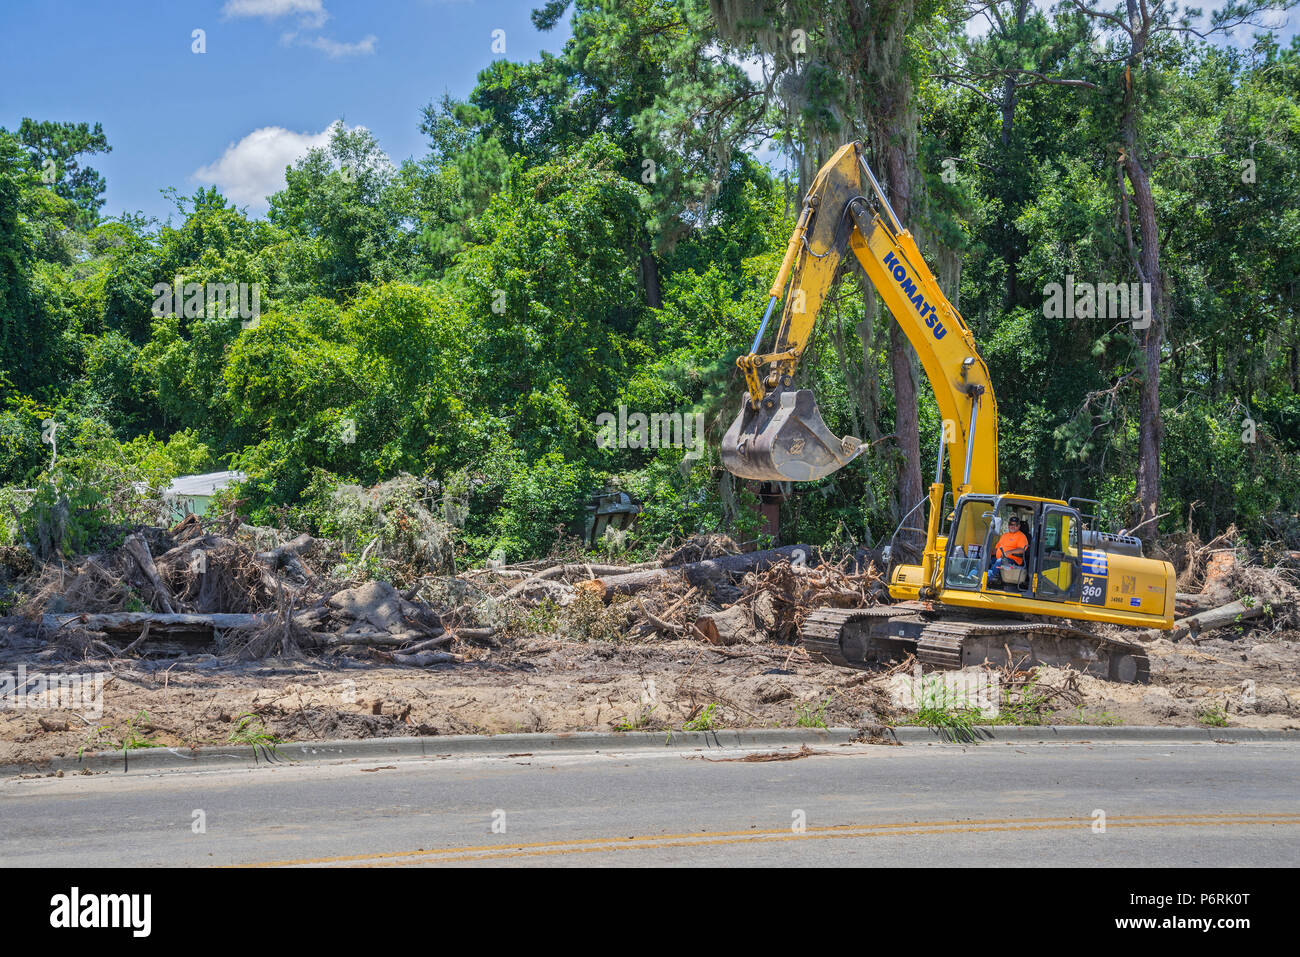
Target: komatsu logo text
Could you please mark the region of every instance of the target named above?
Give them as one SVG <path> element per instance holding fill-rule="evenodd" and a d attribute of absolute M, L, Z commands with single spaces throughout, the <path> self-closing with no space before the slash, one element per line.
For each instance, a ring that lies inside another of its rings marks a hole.
<path fill-rule="evenodd" d="M 936 341 L 946 336 L 946 328 L 937 319 L 935 307 L 925 301 L 924 297 L 908 274 L 906 269 L 891 250 L 883 260 L 885 266 L 889 269 L 902 290 L 912 303 L 920 316 L 931 330 Z"/>

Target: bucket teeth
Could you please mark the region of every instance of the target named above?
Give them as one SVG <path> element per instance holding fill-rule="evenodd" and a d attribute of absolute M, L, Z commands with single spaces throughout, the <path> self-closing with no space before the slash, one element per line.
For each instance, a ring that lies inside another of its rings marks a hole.
<path fill-rule="evenodd" d="M 811 390 L 793 391 L 779 390 L 770 394 L 759 409 L 754 409 L 749 401 L 745 402 L 722 442 L 721 455 L 724 466 L 732 473 L 742 478 L 764 481 L 812 481 L 823 477 L 844 466 L 860 453 L 862 442 L 853 436 L 837 438 L 823 422 Z"/>

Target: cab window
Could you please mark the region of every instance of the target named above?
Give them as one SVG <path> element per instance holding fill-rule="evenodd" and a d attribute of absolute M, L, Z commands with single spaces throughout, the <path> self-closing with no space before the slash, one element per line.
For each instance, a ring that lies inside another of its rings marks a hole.
<path fill-rule="evenodd" d="M 985 542 L 993 512 L 992 502 L 968 501 L 962 505 L 954 530 L 950 532 L 945 563 L 945 584 L 950 587 L 973 589 L 978 588 L 982 577 Z"/>
<path fill-rule="evenodd" d="M 1079 524 L 1071 514 L 1063 511 L 1051 510 L 1044 516 L 1042 551 L 1039 584 L 1039 596 L 1047 598 L 1064 598 L 1070 594 L 1078 574 L 1079 546 Z"/>

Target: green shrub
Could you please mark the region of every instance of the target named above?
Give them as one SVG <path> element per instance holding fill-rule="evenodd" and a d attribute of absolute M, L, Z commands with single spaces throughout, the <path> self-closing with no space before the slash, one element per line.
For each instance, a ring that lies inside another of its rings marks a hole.
<path fill-rule="evenodd" d="M 561 536 L 581 523 L 586 502 L 599 486 L 599 478 L 584 464 L 565 461 L 559 453 L 551 452 L 532 463 L 522 465 L 511 479 L 506 489 L 502 508 L 495 521 L 500 544 L 509 554 L 532 557 L 546 554 Z"/>

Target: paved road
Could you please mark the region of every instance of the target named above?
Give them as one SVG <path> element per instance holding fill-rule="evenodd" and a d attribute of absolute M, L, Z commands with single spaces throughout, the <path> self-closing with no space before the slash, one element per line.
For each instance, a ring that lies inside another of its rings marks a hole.
<path fill-rule="evenodd" d="M 672 751 L 419 760 L 314 766 L 6 780 L 0 784 L 0 864 L 95 866 L 285 864 L 448 865 L 1066 865 L 1293 866 L 1300 863 L 1300 745 L 1092 745 L 978 746 L 974 748 L 840 746 L 790 761 L 719 761 Z M 203 811 L 206 833 L 193 833 L 194 811 Z M 1097 810 L 1105 813 L 1105 832 L 1093 828 Z"/>

